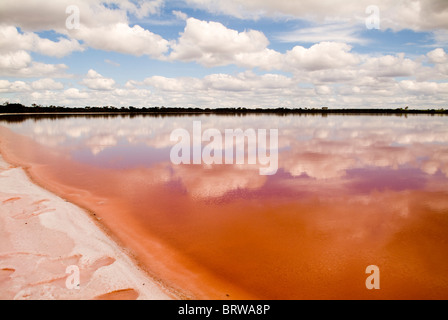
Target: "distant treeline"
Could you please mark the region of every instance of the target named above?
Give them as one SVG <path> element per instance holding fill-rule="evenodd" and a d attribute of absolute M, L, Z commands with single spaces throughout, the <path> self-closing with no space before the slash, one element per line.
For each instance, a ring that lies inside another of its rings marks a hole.
<path fill-rule="evenodd" d="M 101 113 L 112 114 L 153 114 L 162 115 L 213 114 L 239 115 L 250 114 L 277 114 L 281 115 L 292 114 L 448 114 L 448 109 L 410 109 L 407 107 L 403 108 L 389 109 L 330 109 L 325 107 L 321 108 L 231 108 L 194 108 L 172 107 L 146 107 L 138 108 L 131 106 L 118 108 L 113 106 L 93 107 L 88 106 L 84 107 L 46 106 L 41 106 L 34 104 L 31 106 L 25 106 L 21 104 L 13 103 L 6 103 L 0 106 L 0 114 L 21 114 L 25 113 L 40 114 L 56 113 L 79 114 L 97 114 Z"/>

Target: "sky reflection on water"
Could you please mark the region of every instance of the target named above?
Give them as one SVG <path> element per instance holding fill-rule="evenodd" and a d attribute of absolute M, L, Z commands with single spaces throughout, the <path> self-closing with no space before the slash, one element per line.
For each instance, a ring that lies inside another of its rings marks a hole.
<path fill-rule="evenodd" d="M 405 298 L 448 297 L 448 233 L 448 117 L 412 116 L 407 118 L 391 116 L 291 116 L 283 117 L 263 115 L 242 117 L 203 116 L 155 118 L 151 117 L 65 118 L 58 120 L 29 120 L 19 123 L 0 123 L 16 133 L 30 137 L 42 148 L 52 150 L 68 159 L 65 163 L 54 161 L 46 173 L 49 178 L 107 200 L 140 222 L 143 231 L 156 237 L 184 256 L 195 266 L 200 265 L 215 277 L 238 286 L 253 296 L 264 298 Z M 193 121 L 201 120 L 203 128 L 232 129 L 279 129 L 279 169 L 274 176 L 260 176 L 257 165 L 172 165 L 168 155 L 174 142 L 170 141 L 170 133 L 178 127 L 191 131 Z M 384 273 L 384 287 L 377 294 L 366 290 L 364 269 L 371 264 L 377 264 Z M 28 151 L 27 156 L 42 164 L 50 161 Z M 113 214 L 104 210 L 103 216 L 113 222 Z M 93 211 L 103 209 L 93 206 Z M 144 258 L 144 251 L 138 254 Z"/>

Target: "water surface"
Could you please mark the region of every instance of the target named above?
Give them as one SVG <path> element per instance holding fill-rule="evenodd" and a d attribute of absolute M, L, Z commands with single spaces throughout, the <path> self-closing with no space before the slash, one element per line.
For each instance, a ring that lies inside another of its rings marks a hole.
<path fill-rule="evenodd" d="M 87 209 L 158 278 L 185 293 L 186 297 L 286 299 L 346 298 L 412 298 L 448 298 L 448 131 L 448 116 L 304 116 L 292 115 L 204 116 L 140 117 L 115 116 L 31 118 L 6 121 L 8 117 L 0 118 L 2 150 L 15 162 L 29 166 L 30 176 L 51 190 Z M 279 169 L 274 176 L 261 176 L 257 165 L 173 165 L 168 157 L 175 142 L 170 141 L 170 133 L 177 128 L 192 130 L 193 121 L 201 121 L 204 129 L 279 129 Z M 365 268 L 376 264 L 380 269 L 381 289 L 367 290 Z"/>

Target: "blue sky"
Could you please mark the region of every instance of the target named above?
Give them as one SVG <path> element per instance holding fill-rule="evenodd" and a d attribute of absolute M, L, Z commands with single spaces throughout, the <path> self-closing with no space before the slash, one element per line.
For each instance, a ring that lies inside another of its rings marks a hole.
<path fill-rule="evenodd" d="M 317 1 L 263 0 L 192 0 L 110 1 L 82 0 L 18 1 L 3 0 L 0 5 L 0 90 L 1 101 L 78 106 L 90 105 L 183 106 L 218 107 L 223 106 L 270 107 L 402 107 L 431 108 L 448 107 L 448 57 L 447 53 L 448 31 L 448 2 L 435 0 L 393 1 L 332 1 L 330 6 Z M 367 29 L 365 20 L 378 22 L 377 29 Z M 374 16 L 365 9 L 373 3 L 379 14 Z M 77 17 L 65 11 L 71 5 L 78 9 Z M 67 18 L 79 23 L 74 29 L 67 26 Z"/>

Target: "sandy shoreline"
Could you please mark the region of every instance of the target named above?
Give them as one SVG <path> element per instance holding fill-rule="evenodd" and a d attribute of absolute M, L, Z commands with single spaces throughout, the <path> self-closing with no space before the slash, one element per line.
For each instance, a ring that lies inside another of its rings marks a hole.
<path fill-rule="evenodd" d="M 138 267 L 134 261 L 107 235 L 101 230 L 83 210 L 31 182 L 23 169 L 9 164 L 0 155 L 0 299 L 163 299 L 171 299 L 175 297 Z M 75 274 L 66 271 L 70 265 L 79 268 L 80 282 L 79 289 L 69 289 L 66 284 L 67 278 L 71 279 Z"/>

